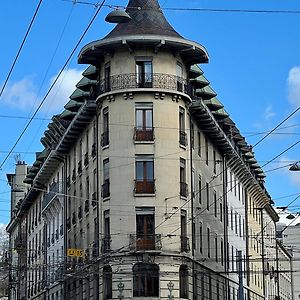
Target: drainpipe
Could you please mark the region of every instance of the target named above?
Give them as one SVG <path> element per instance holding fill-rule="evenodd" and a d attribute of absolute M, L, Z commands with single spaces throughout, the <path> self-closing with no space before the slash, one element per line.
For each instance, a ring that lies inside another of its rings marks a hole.
<path fill-rule="evenodd" d="M 99 257 L 100 255 L 100 247 L 101 243 L 100 236 L 100 211 L 102 211 L 102 207 L 101 209 L 99 203 L 103 203 L 99 200 L 101 195 L 99 192 L 100 185 L 99 184 L 99 170 L 101 166 L 99 163 L 100 162 L 99 157 L 99 118 L 100 114 L 96 114 L 96 191 L 97 195 L 96 200 L 97 198 L 96 205 L 96 215 L 97 225 L 95 229 L 98 240 L 96 246 L 97 244 L 97 253 Z M 96 295 L 95 300 L 99 300 L 99 291 L 100 293 L 99 287 L 100 281 L 99 283 L 100 269 L 98 265 L 98 270 L 94 276 L 95 276 L 96 280 Z"/>
<path fill-rule="evenodd" d="M 195 257 L 194 259 L 195 251 L 195 229 L 194 208 L 194 193 L 193 172 L 193 159 L 192 138 L 192 121 L 191 114 L 189 114 L 190 140 L 189 146 L 190 148 L 190 176 L 191 196 L 191 221 L 192 219 L 191 226 L 191 230 L 192 234 L 191 238 L 192 250 L 192 270 L 193 290 L 193 299 L 197 300 L 197 278 L 195 270 Z"/>
<path fill-rule="evenodd" d="M 227 170 L 226 160 L 224 156 L 222 159 L 222 163 L 223 183 L 223 212 L 227 213 L 223 213 L 224 227 L 224 250 L 223 248 L 224 254 L 224 258 L 225 258 L 224 262 L 225 274 L 228 274 L 225 280 L 226 280 L 226 287 L 227 291 L 225 299 L 230 299 L 230 293 L 229 282 L 228 275 L 229 277 L 228 270 L 228 263 L 229 259 L 228 246 L 228 212 L 227 191 L 227 174 L 226 170 Z"/>

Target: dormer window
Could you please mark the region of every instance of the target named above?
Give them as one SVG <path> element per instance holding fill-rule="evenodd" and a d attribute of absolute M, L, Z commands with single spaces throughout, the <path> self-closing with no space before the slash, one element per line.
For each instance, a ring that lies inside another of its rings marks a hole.
<path fill-rule="evenodd" d="M 150 58 L 137 58 L 136 61 L 136 74 L 137 86 L 140 88 L 151 88 L 153 85 L 153 68 L 152 59 Z"/>

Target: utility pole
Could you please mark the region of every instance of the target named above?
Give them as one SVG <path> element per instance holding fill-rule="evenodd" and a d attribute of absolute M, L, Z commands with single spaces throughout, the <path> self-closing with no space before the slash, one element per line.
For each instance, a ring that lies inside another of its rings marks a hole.
<path fill-rule="evenodd" d="M 244 295 L 243 278 L 243 263 L 242 252 L 243 251 L 239 250 L 237 252 L 238 271 L 239 282 L 238 295 L 238 300 L 244 300 Z"/>

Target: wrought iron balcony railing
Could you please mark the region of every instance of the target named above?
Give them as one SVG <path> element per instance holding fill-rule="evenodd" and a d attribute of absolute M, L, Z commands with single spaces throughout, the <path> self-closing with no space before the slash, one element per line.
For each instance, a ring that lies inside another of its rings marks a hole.
<path fill-rule="evenodd" d="M 181 236 L 181 252 L 188 252 L 190 251 L 189 238 L 185 236 Z"/>
<path fill-rule="evenodd" d="M 140 142 L 144 141 L 145 142 L 154 141 L 154 128 L 152 127 L 147 128 L 143 128 L 135 127 L 134 134 L 134 140 Z"/>
<path fill-rule="evenodd" d="M 154 194 L 155 192 L 155 182 L 154 180 L 150 181 L 151 180 L 146 180 L 142 181 L 136 180 L 135 183 L 135 188 L 134 190 L 135 194 Z"/>
<path fill-rule="evenodd" d="M 134 73 L 130 74 L 122 74 L 111 76 L 108 78 L 101 80 L 99 84 L 99 92 L 100 94 L 112 91 L 136 88 L 153 88 L 177 91 L 189 94 L 191 90 L 187 80 L 183 78 L 173 75 L 167 74 L 155 73 L 143 74 L 147 80 L 140 80 L 139 76 Z"/>
<path fill-rule="evenodd" d="M 180 182 L 180 196 L 187 197 L 188 195 L 188 185 L 184 182 Z"/>
<path fill-rule="evenodd" d="M 159 234 L 130 234 L 130 239 L 129 243 L 131 252 L 132 251 L 151 250 L 161 250 L 162 246 L 161 239 L 161 235 Z"/>
<path fill-rule="evenodd" d="M 101 249 L 103 253 L 109 252 L 111 249 L 111 236 L 107 236 L 103 238 L 102 241 L 102 249 Z"/>
<path fill-rule="evenodd" d="M 180 145 L 185 146 L 187 146 L 187 136 L 186 132 L 182 131 L 179 131 L 179 141 Z"/>

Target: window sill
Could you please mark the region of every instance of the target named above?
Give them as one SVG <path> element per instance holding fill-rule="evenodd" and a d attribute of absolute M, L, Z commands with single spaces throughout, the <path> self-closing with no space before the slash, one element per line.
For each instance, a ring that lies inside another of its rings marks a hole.
<path fill-rule="evenodd" d="M 155 193 L 151 194 L 141 194 L 143 193 L 140 194 L 134 193 L 134 197 L 154 197 L 157 195 Z"/>
<path fill-rule="evenodd" d="M 110 196 L 103 198 L 103 202 L 109 201 L 110 200 Z"/>
<path fill-rule="evenodd" d="M 185 150 L 187 149 L 187 146 L 180 144 L 179 143 L 179 147 Z"/>
<path fill-rule="evenodd" d="M 104 145 L 106 146 L 102 146 L 102 149 L 103 151 L 109 148 L 109 145 Z"/>
<path fill-rule="evenodd" d="M 153 144 L 156 142 L 154 141 L 134 141 L 134 144 Z"/>
<path fill-rule="evenodd" d="M 180 195 L 180 199 L 187 201 L 188 198 L 189 197 L 185 196 Z"/>

